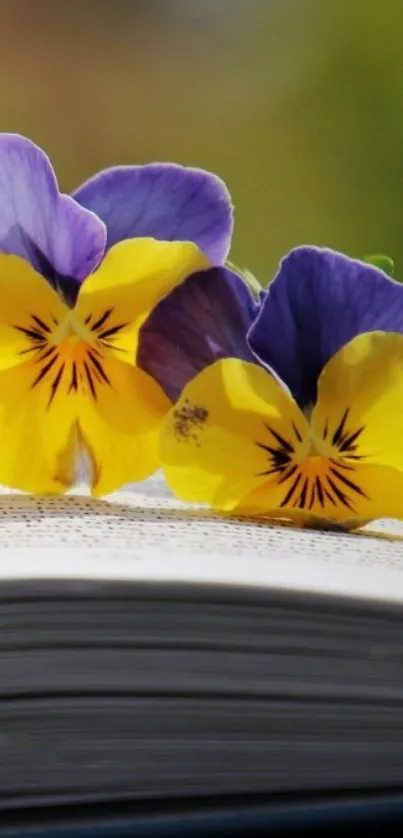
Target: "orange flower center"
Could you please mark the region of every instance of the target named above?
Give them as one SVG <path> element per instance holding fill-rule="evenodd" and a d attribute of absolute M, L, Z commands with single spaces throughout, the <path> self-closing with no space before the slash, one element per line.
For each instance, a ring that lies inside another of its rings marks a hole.
<path fill-rule="evenodd" d="M 275 475 L 277 486 L 284 486 L 284 496 L 280 504 L 280 508 L 289 507 L 312 511 L 321 511 L 325 508 L 343 506 L 353 514 L 355 513 L 354 502 L 359 496 L 367 497 L 365 493 L 356 480 L 357 463 L 363 458 L 357 452 L 359 438 L 364 428 L 348 429 L 348 408 L 332 434 L 327 421 L 320 439 L 310 438 L 304 439 L 294 424 L 287 439 L 265 423 L 265 428 L 271 435 L 271 444 L 256 443 L 269 454 L 269 468 L 262 474 Z"/>
<path fill-rule="evenodd" d="M 69 312 L 61 324 L 53 317 L 50 321 L 31 314 L 31 320 L 24 326 L 19 325 L 14 327 L 27 337 L 27 347 L 22 350 L 22 354 L 33 360 L 33 376 L 32 387 L 45 384 L 49 389 L 48 409 L 50 407 L 57 392 L 63 388 L 66 394 L 81 392 L 96 400 L 98 387 L 103 386 L 112 386 L 105 368 L 106 353 L 113 348 L 113 339 L 127 324 L 114 322 L 113 309 L 107 309 L 95 321 L 91 314 L 84 323 L 74 316 L 74 312 Z"/>

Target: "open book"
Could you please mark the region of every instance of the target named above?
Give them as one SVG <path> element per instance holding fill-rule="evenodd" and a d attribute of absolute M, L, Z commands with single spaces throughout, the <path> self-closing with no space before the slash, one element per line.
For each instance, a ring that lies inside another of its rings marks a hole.
<path fill-rule="evenodd" d="M 403 789 L 403 549 L 402 530 L 394 521 L 370 525 L 380 536 L 325 533 L 222 517 L 202 509 L 185 507 L 173 498 L 160 477 L 104 501 L 76 495 L 56 500 L 4 493 L 0 497 L 0 808 L 74 802 L 163 799 L 225 795 Z"/>

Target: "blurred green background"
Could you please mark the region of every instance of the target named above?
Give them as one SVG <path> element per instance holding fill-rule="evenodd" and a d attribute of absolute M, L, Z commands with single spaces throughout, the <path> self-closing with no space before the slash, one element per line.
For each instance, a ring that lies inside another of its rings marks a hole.
<path fill-rule="evenodd" d="M 273 275 L 281 255 L 302 242 L 330 246 L 360 257 L 372 252 L 386 252 L 395 259 L 397 277 L 403 277 L 403 8 L 403 0 L 30 0 L 0 0 L 2 35 L 0 57 L 0 130 L 25 133 L 46 149 L 55 164 L 62 188 L 68 191 L 95 171 L 112 164 L 168 160 L 204 167 L 220 174 L 228 183 L 236 208 L 236 227 L 232 257 L 238 264 L 249 267 L 263 282 Z"/>

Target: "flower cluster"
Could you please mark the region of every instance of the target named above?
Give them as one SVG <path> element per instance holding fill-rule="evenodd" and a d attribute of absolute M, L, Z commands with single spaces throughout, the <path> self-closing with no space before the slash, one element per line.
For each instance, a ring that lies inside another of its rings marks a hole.
<path fill-rule="evenodd" d="M 93 494 L 106 494 L 131 481 L 145 479 L 162 466 L 171 489 L 182 499 L 239 515 L 287 519 L 306 524 L 355 528 L 376 517 L 403 517 L 403 287 L 375 266 L 327 249 L 300 246 L 285 257 L 268 290 L 256 289 L 226 262 L 232 235 L 232 205 L 223 181 L 201 170 L 166 164 L 111 168 L 93 177 L 70 196 L 60 193 L 49 158 L 31 142 L 16 135 L 0 135 L 0 484 L 36 493 L 64 492 L 76 482 L 78 465 L 86 458 L 90 466 L 89 480 Z"/>

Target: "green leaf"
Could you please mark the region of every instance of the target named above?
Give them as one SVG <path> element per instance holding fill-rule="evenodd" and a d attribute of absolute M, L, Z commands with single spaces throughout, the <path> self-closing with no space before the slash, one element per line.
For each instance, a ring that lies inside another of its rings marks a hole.
<path fill-rule="evenodd" d="M 389 257 L 385 255 L 381 254 L 374 254 L 369 256 L 365 257 L 364 261 L 376 267 L 381 270 L 386 274 L 391 277 L 394 275 L 394 264 L 393 260 Z"/>
<path fill-rule="evenodd" d="M 240 276 L 247 284 L 255 295 L 258 295 L 262 288 L 261 284 L 259 282 L 252 272 L 245 268 L 242 269 L 230 261 L 228 259 L 225 264 L 227 268 L 228 268 Z"/>

